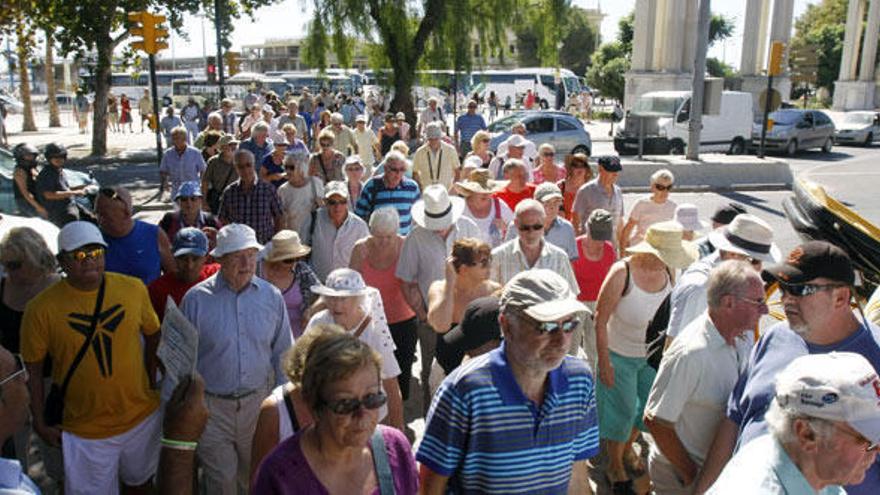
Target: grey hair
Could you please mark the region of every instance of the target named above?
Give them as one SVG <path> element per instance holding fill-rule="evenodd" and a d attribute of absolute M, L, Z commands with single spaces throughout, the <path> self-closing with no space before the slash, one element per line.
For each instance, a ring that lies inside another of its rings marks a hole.
<path fill-rule="evenodd" d="M 222 123 L 223 118 L 221 114 L 220 113 L 215 111 L 216 112 L 211 112 L 208 116 L 208 120 L 211 121 L 218 121 L 218 120 Z"/>
<path fill-rule="evenodd" d="M 523 214 L 530 211 L 533 211 L 540 214 L 543 219 L 547 215 L 543 205 L 535 199 L 531 198 L 528 198 L 523 200 L 518 203 L 515 209 L 515 216 L 518 218 Z"/>
<path fill-rule="evenodd" d="M 747 262 L 740 260 L 727 260 L 714 267 L 710 272 L 707 284 L 707 302 L 709 308 L 718 308 L 724 295 L 735 295 L 741 293 L 748 285 L 750 281 L 759 277 L 754 268 Z"/>
<path fill-rule="evenodd" d="M 505 161 L 502 168 L 502 173 L 506 174 L 509 171 L 516 167 L 520 167 L 524 171 L 526 171 L 526 166 L 524 161 L 514 158 L 512 158 Z"/>
<path fill-rule="evenodd" d="M 35 267 L 41 270 L 46 274 L 54 272 L 56 268 L 56 260 L 42 236 L 30 227 L 21 226 L 23 227 L 14 227 L 7 232 L 0 241 L 0 253 L 11 253 L 12 256 L 19 257 L 28 265 Z"/>
<path fill-rule="evenodd" d="M 670 170 L 666 169 L 662 169 L 655 171 L 651 176 L 650 181 L 651 185 L 662 181 L 669 184 L 674 183 L 674 175 Z"/>
<path fill-rule="evenodd" d="M 795 420 L 802 420 L 807 421 L 819 440 L 827 440 L 833 437 L 835 431 L 834 424 L 830 421 L 818 418 L 810 417 L 780 406 L 777 401 L 773 399 L 764 417 L 770 434 L 778 441 L 783 444 L 792 443 L 798 439 L 794 427 Z"/>
<path fill-rule="evenodd" d="M 233 163 L 237 163 L 241 159 L 245 160 L 252 165 L 256 164 L 255 163 L 255 158 L 253 153 L 248 150 L 244 149 L 237 149 L 233 156 Z"/>
<path fill-rule="evenodd" d="M 395 207 L 383 207 L 374 211 L 370 217 L 369 222 L 369 226 L 371 234 L 393 233 L 397 233 L 400 225 L 399 214 Z"/>
<path fill-rule="evenodd" d="M 400 152 L 396 150 L 390 150 L 385 156 L 384 162 L 386 165 L 394 161 L 398 161 L 406 164 L 407 161 L 405 156 Z"/>
<path fill-rule="evenodd" d="M 251 129 L 253 134 L 257 134 L 268 133 L 269 129 L 269 125 L 265 122 L 261 121 L 254 124 Z"/>

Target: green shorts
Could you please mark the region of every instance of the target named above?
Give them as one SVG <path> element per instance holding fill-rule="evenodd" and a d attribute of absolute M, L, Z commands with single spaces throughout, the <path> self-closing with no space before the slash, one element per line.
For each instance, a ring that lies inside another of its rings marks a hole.
<path fill-rule="evenodd" d="M 642 418 L 647 399 L 657 371 L 649 365 L 646 358 L 634 358 L 621 356 L 611 351 L 610 356 L 611 362 L 614 369 L 614 384 L 613 388 L 608 388 L 598 379 L 596 392 L 600 434 L 600 438 L 620 442 L 626 442 L 629 438 L 633 428 L 638 428 L 642 431 L 646 431 Z"/>

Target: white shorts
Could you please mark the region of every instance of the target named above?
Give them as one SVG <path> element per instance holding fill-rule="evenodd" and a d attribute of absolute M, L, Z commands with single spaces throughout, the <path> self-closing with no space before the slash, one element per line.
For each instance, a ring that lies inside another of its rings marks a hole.
<path fill-rule="evenodd" d="M 86 439 L 68 432 L 63 432 L 62 443 L 65 477 L 65 494 L 70 495 L 87 494 L 114 495 L 119 494 L 119 481 L 128 486 L 139 486 L 149 481 L 154 475 L 157 469 L 159 459 L 162 418 L 159 408 L 140 423 L 128 431 L 115 436 L 103 439 Z"/>

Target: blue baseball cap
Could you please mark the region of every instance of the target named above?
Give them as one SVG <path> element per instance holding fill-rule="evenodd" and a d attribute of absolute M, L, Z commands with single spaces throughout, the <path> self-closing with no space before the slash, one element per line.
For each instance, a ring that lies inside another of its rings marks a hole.
<path fill-rule="evenodd" d="M 186 181 L 181 184 L 176 193 L 174 198 L 176 202 L 176 200 L 182 197 L 202 197 L 202 195 L 200 187 L 200 183 L 197 181 Z"/>
<path fill-rule="evenodd" d="M 187 255 L 206 256 L 208 252 L 208 241 L 207 237 L 201 230 L 191 227 L 179 229 L 174 238 L 173 245 L 173 256 L 176 257 Z"/>

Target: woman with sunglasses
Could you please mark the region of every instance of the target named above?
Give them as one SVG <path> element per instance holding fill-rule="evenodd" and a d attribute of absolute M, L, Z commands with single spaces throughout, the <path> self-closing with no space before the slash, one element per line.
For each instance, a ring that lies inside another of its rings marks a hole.
<path fill-rule="evenodd" d="M 384 116 L 384 124 L 377 133 L 377 138 L 379 145 L 380 155 L 384 157 L 391 149 L 392 145 L 396 142 L 401 140 L 400 130 L 397 126 L 394 114 L 389 113 Z"/>
<path fill-rule="evenodd" d="M 475 133 L 471 140 L 471 144 L 472 150 L 468 152 L 465 158 L 473 156 L 479 157 L 482 164 L 482 168 L 488 168 L 488 167 L 495 155 L 490 149 L 491 136 L 487 131 L 481 130 Z"/>
<path fill-rule="evenodd" d="M 677 204 L 669 199 L 669 195 L 673 187 L 675 177 L 668 169 L 661 169 L 653 173 L 650 180 L 651 195 L 636 202 L 630 211 L 629 217 L 619 236 L 619 246 L 622 253 L 628 246 L 637 244 L 643 240 L 648 229 L 653 224 L 674 219 Z"/>
<path fill-rule="evenodd" d="M 571 220 L 571 216 L 577 190 L 593 178 L 593 173 L 589 165 L 587 155 L 580 153 L 566 156 L 564 165 L 565 171 L 563 179 L 558 181 L 557 185 L 563 193 L 563 209 L 561 213 L 566 220 Z"/>
<path fill-rule="evenodd" d="M 549 143 L 544 143 L 539 146 L 538 151 L 539 161 L 538 165 L 533 172 L 533 183 L 537 185 L 546 182 L 550 182 L 555 183 L 563 179 L 566 175 L 566 169 L 562 166 L 558 165 L 555 160 L 556 152 L 555 147 Z"/>
<path fill-rule="evenodd" d="M 314 339 L 306 354 L 301 383 L 302 396 L 313 414 L 314 422 L 280 444 L 263 462 L 259 469 L 252 487 L 252 493 L 269 494 L 312 494 L 391 493 L 411 495 L 417 492 L 419 482 L 410 443 L 400 431 L 378 425 L 379 409 L 388 401 L 382 389 L 381 371 L 383 364 L 380 356 L 362 341 L 344 332 L 325 331 Z M 374 466 L 386 466 L 391 480 L 379 475 L 385 470 Z"/>
<path fill-rule="evenodd" d="M 7 232 L 0 241 L 0 263 L 3 273 L 0 283 L 0 345 L 14 354 L 20 353 L 21 324 L 25 307 L 31 299 L 61 278 L 57 271 L 55 258 L 41 235 L 29 227 L 14 227 Z M 31 430 L 28 426 L 13 436 L 15 452 L 25 470 L 27 470 L 28 447 Z M 48 473 L 58 477 L 62 473 Z"/>
<path fill-rule="evenodd" d="M 272 284 L 281 291 L 287 310 L 292 334 L 296 339 L 302 334 L 302 330 L 307 322 L 308 310 L 316 298 L 309 288 L 319 282 L 313 270 L 305 260 L 311 249 L 302 243 L 298 234 L 290 230 L 282 230 L 275 234 L 265 248 L 263 261 L 260 267 L 259 276 Z"/>
<path fill-rule="evenodd" d="M 345 181 L 344 171 L 345 155 L 334 149 L 335 135 L 330 129 L 325 129 L 318 134 L 317 142 L 319 148 L 317 152 L 312 155 L 309 164 L 309 175 L 319 177 L 325 184 L 331 181 Z"/>
<path fill-rule="evenodd" d="M 466 308 L 474 300 L 492 294 L 501 288 L 501 284 L 489 279 L 492 255 L 489 244 L 474 238 L 463 238 L 454 242 L 451 255 L 446 261 L 444 279 L 433 282 L 428 290 L 428 308 L 427 321 L 438 335 L 435 356 L 442 373 L 432 370 L 432 389 L 439 385 L 443 377 L 451 372 L 457 364 L 451 358 L 452 353 L 442 336 L 461 322 Z"/>
<path fill-rule="evenodd" d="M 388 405 L 380 410 L 379 420 L 402 431 L 404 427 L 402 398 L 397 378 L 401 371 L 394 355 L 394 342 L 389 330 L 381 297 L 377 289 L 366 285 L 360 273 L 348 268 L 341 268 L 331 271 L 326 279 L 326 283 L 312 286 L 311 291 L 322 297 L 319 302 L 324 308 L 313 315 L 308 324 L 306 331 L 318 324 L 339 324 L 347 333 L 356 337 L 380 354 L 382 358 L 381 375 L 381 388 L 388 397 Z"/>

